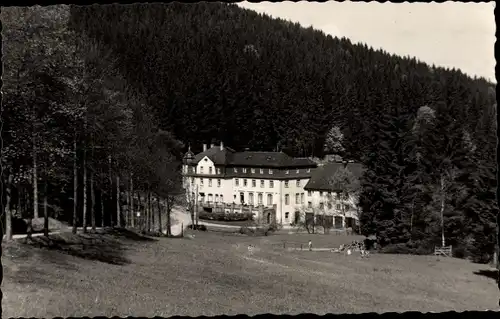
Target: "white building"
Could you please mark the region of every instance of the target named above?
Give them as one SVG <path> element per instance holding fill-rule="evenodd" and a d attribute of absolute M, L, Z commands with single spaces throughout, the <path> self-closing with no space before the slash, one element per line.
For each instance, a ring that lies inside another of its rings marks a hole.
<path fill-rule="evenodd" d="M 183 164 L 184 186 L 188 195 L 198 200 L 198 207 L 208 211 L 216 207 L 227 212 L 240 212 L 246 209 L 257 211 L 256 207 L 265 208 L 273 208 L 274 216 L 267 216 L 267 222 L 271 222 L 274 217 L 276 222 L 286 225 L 293 223 L 299 215 L 298 211 L 313 207 L 316 202 L 321 202 L 318 196 L 324 189 L 324 185 L 319 182 L 318 173 L 325 171 L 325 167 L 318 168 L 317 164 L 308 158 L 293 158 L 282 152 L 255 152 L 251 151 L 237 152 L 221 143 L 218 145 L 212 145 L 208 150 L 206 144 L 203 145 L 203 152 L 195 155 L 190 150 L 186 153 Z M 334 214 L 334 208 L 329 214 Z"/>

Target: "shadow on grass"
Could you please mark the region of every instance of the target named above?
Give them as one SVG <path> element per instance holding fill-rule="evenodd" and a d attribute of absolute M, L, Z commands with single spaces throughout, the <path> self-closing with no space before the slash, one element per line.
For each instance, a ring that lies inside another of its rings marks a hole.
<path fill-rule="evenodd" d="M 125 251 L 131 246 L 127 244 L 134 241 L 145 241 L 152 242 L 157 240 L 143 236 L 132 231 L 123 229 L 106 229 L 108 230 L 95 232 L 73 234 L 69 232 L 51 235 L 47 238 L 43 236 L 38 237 L 34 237 L 29 241 L 25 241 L 25 244 L 35 247 L 60 252 L 64 254 L 88 260 L 93 260 L 115 265 L 123 265 L 131 263 L 125 256 Z"/>
<path fill-rule="evenodd" d="M 476 275 L 483 276 L 494 280 L 497 281 L 499 276 L 498 271 L 499 270 L 481 270 L 477 271 L 472 272 Z"/>

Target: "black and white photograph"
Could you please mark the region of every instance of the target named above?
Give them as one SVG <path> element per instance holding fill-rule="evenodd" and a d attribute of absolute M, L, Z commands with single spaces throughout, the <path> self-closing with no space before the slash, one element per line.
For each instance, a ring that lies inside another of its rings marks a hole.
<path fill-rule="evenodd" d="M 283 315 L 315 314 L 500 311 L 499 252 L 499 210 L 497 194 L 497 110 L 495 66 L 495 3 L 426 2 L 243 2 L 171 2 L 115 4 L 1 6 L 0 18 L 2 26 L 1 185 L 1 317 L 154 317 L 276 314 Z"/>

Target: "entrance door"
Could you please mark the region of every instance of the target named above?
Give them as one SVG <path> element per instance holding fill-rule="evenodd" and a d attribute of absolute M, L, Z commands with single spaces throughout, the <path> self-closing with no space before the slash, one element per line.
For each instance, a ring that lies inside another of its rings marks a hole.
<path fill-rule="evenodd" d="M 271 220 L 271 213 L 268 213 L 267 216 L 267 224 L 270 224 Z"/>
<path fill-rule="evenodd" d="M 244 193 L 242 192 L 240 192 L 240 203 L 243 204 L 244 202 Z"/>
<path fill-rule="evenodd" d="M 335 223 L 335 227 L 336 229 L 340 229 L 343 228 L 342 219 L 342 217 L 340 216 L 335 216 L 334 219 Z"/>

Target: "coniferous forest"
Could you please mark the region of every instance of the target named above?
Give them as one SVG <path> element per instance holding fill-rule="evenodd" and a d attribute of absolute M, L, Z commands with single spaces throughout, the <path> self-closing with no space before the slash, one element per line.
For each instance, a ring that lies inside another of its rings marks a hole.
<path fill-rule="evenodd" d="M 360 184 L 361 233 L 376 235 L 379 245 L 387 252 L 429 253 L 436 245 L 453 245 L 456 257 L 468 257 L 479 262 L 491 262 L 495 249 L 497 232 L 496 165 L 496 86 L 482 78 L 472 78 L 455 69 L 446 69 L 425 64 L 412 57 L 402 57 L 330 36 L 316 30 L 242 9 L 232 4 L 207 3 L 187 4 L 172 3 L 96 6 L 10 8 L 8 17 L 2 13 L 4 25 L 4 78 L 3 143 L 4 187 L 2 191 L 4 209 L 25 201 L 37 203 L 36 192 L 48 203 L 49 215 L 57 211 L 65 220 L 93 220 L 85 215 L 87 195 L 72 194 L 75 187 L 86 187 L 87 169 L 101 204 L 95 205 L 97 211 L 113 211 L 112 216 L 101 216 L 105 224 L 134 222 L 116 203 L 135 201 L 128 193 L 143 192 L 137 198 L 152 196 L 160 203 L 175 191 L 176 169 L 188 144 L 195 153 L 214 138 L 237 150 L 281 150 L 293 156 L 323 157 L 326 136 L 333 129 L 340 129 L 343 135 L 341 156 L 364 164 L 366 171 Z M 17 210 L 32 212 L 37 210 L 27 204 Z M 87 201 L 96 202 L 92 190 Z"/>

